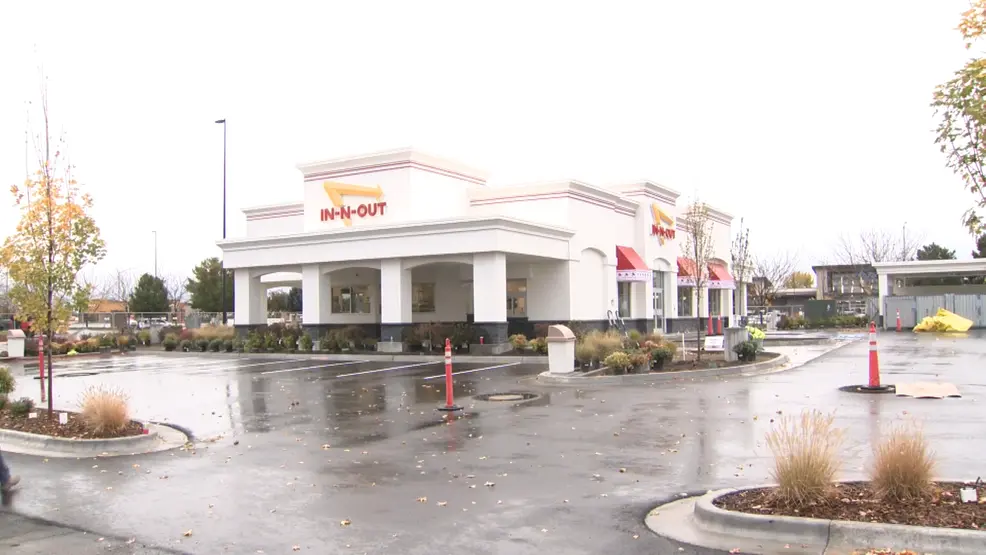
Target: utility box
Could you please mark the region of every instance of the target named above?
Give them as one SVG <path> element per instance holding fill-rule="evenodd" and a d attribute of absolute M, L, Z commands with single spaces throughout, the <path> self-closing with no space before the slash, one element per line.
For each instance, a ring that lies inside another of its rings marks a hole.
<path fill-rule="evenodd" d="M 566 374 L 574 372 L 575 366 L 575 348 L 576 338 L 573 332 L 567 327 L 563 325 L 553 325 L 548 328 L 546 340 L 548 349 L 549 372 L 552 374 Z"/>
<path fill-rule="evenodd" d="M 25 354 L 25 347 L 26 337 L 23 331 L 18 329 L 13 329 L 7 332 L 7 352 L 9 358 L 23 358 Z"/>
<path fill-rule="evenodd" d="M 749 340 L 750 336 L 749 331 L 744 327 L 734 327 L 725 329 L 724 340 L 724 354 L 726 362 L 733 362 L 738 361 L 738 354 L 733 351 L 733 348 L 743 342 Z"/>

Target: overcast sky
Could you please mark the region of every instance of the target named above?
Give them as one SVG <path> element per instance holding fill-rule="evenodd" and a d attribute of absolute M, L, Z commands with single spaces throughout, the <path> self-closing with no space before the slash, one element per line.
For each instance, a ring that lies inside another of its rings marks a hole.
<path fill-rule="evenodd" d="M 215 242 L 222 234 L 222 128 L 213 120 L 228 118 L 228 212 L 230 237 L 244 233 L 243 207 L 302 200 L 298 162 L 411 146 L 489 170 L 492 185 L 570 177 L 601 185 L 645 176 L 746 219 L 754 252 L 797 251 L 804 269 L 830 254 L 836 234 L 872 227 L 923 235 L 968 257 L 973 244 L 959 220 L 972 200 L 933 143 L 932 90 L 968 58 L 955 27 L 966 0 L 702 1 L 459 1 L 183 2 L 59 2 L 4 0 L 0 14 L 0 184 L 23 180 L 26 101 L 38 99 L 38 65 L 44 65 L 55 129 L 66 134 L 77 177 L 96 200 L 95 215 L 110 251 L 99 271 L 153 272 L 153 232 L 157 229 L 159 274 L 188 273 L 201 258 L 220 254 Z M 0 195 L 0 237 L 12 230 L 16 215 L 4 190 Z"/>

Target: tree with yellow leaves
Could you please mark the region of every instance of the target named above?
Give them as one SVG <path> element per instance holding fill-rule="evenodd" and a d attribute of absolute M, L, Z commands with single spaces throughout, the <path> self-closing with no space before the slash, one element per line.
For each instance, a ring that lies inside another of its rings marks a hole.
<path fill-rule="evenodd" d="M 935 142 L 946 156 L 947 166 L 960 176 L 965 186 L 974 196 L 974 205 L 963 215 L 963 224 L 967 226 L 971 234 L 977 237 L 986 231 L 986 221 L 980 213 L 986 208 L 986 58 L 978 57 L 972 59 L 949 80 L 935 89 L 932 105 L 939 120 Z M 973 0 L 970 9 L 963 13 L 958 28 L 969 50 L 986 32 L 986 0 Z"/>
<path fill-rule="evenodd" d="M 11 186 L 15 206 L 20 210 L 20 219 L 15 233 L 7 238 L 0 249 L 0 266 L 9 273 L 10 283 L 9 297 L 16 307 L 18 320 L 30 322 L 33 332 L 46 335 L 48 412 L 52 412 L 51 341 L 55 332 L 65 327 L 74 307 L 86 304 L 92 289 L 76 279 L 83 268 L 100 260 L 105 255 L 105 244 L 90 213 L 92 199 L 80 191 L 78 184 L 72 176 L 72 167 L 65 162 L 65 155 L 58 147 L 64 144 L 62 140 L 53 145 L 49 131 L 47 92 L 42 86 L 40 107 L 44 127 L 37 143 L 39 169 L 20 186 Z"/>

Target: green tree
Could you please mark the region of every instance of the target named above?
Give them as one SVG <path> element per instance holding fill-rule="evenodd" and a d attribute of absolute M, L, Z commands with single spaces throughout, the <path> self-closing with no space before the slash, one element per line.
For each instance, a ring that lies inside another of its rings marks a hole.
<path fill-rule="evenodd" d="M 977 249 L 971 253 L 973 258 L 986 258 L 986 234 L 983 234 L 978 237 L 977 242 Z"/>
<path fill-rule="evenodd" d="M 814 277 L 810 272 L 794 271 L 786 278 L 784 286 L 786 288 L 814 288 Z"/>
<path fill-rule="evenodd" d="M 917 260 L 953 260 L 956 258 L 955 251 L 938 245 L 935 243 L 931 243 L 920 248 L 917 252 Z"/>
<path fill-rule="evenodd" d="M 161 313 L 168 312 L 169 308 L 169 301 L 167 289 L 162 279 L 146 273 L 139 278 L 136 286 L 130 298 L 129 305 L 130 311 L 138 313 Z"/>
<path fill-rule="evenodd" d="M 188 279 L 186 288 L 190 296 L 190 303 L 193 308 L 205 312 L 223 312 L 221 275 L 223 271 L 220 261 L 216 256 L 203 260 L 193 271 L 193 277 Z M 227 311 L 233 311 L 233 282 L 230 272 L 225 272 L 226 290 L 226 302 L 225 307 Z"/>
<path fill-rule="evenodd" d="M 268 312 L 283 312 L 288 311 L 288 293 L 284 291 L 273 290 L 268 292 L 267 306 Z"/>
<path fill-rule="evenodd" d="M 49 117 L 46 88 L 42 85 L 40 106 L 44 129 L 36 142 L 39 168 L 34 176 L 27 178 L 22 186 L 11 186 L 15 206 L 20 210 L 20 220 L 14 233 L 6 238 L 0 251 L 0 265 L 7 271 L 10 281 L 9 298 L 17 308 L 17 320 L 30 321 L 33 330 L 52 338 L 55 332 L 64 328 L 74 308 L 83 305 L 93 291 L 90 286 L 77 279 L 83 268 L 100 260 L 105 254 L 105 244 L 100 235 L 100 231 L 90 213 L 92 201 L 88 195 L 82 193 L 62 150 L 63 140 L 53 145 L 49 130 Z M 52 382 L 49 378 L 47 386 L 48 415 L 53 411 Z M 51 341 L 45 341 L 48 373 L 51 377 Z"/>
<path fill-rule="evenodd" d="M 986 207 L 986 143 L 983 139 L 986 134 L 986 58 L 976 57 L 967 62 L 950 80 L 938 86 L 934 91 L 932 105 L 939 120 L 935 142 L 946 157 L 946 165 L 961 178 L 965 187 L 973 196 L 973 205 L 963 214 L 963 223 L 975 237 L 986 232 L 986 222 L 979 213 Z M 963 13 L 958 28 L 966 42 L 966 48 L 971 48 L 974 42 L 982 37 L 986 28 L 986 0 L 973 0 L 969 10 Z"/>
<path fill-rule="evenodd" d="M 288 291 L 287 305 L 287 309 L 289 312 L 298 313 L 302 312 L 302 292 L 301 288 L 293 287 Z"/>

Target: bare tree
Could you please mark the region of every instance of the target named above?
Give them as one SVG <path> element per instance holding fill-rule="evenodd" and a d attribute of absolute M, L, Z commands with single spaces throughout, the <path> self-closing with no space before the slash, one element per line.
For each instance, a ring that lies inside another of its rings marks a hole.
<path fill-rule="evenodd" d="M 746 307 L 745 283 L 750 271 L 749 248 L 749 231 L 744 225 L 744 221 L 741 217 L 739 232 L 733 240 L 731 248 L 731 261 L 733 274 L 735 281 L 735 287 L 734 314 L 743 314 Z"/>
<path fill-rule="evenodd" d="M 700 308 L 703 304 L 703 294 L 709 279 L 709 273 L 708 266 L 714 254 L 713 222 L 710 217 L 708 205 L 696 200 L 686 207 L 685 211 L 679 219 L 679 225 L 683 224 L 686 234 L 682 247 L 684 257 L 692 262 L 693 267 L 688 269 L 689 273 L 693 274 L 696 297 L 696 305 L 695 309 L 697 325 L 697 360 L 701 360 L 702 344 L 702 318 Z"/>
<path fill-rule="evenodd" d="M 772 304 L 778 289 L 784 287 L 785 283 L 797 268 L 797 258 L 786 252 L 782 252 L 771 256 L 757 256 L 753 263 L 753 275 L 750 287 L 750 298 L 757 307 L 766 307 Z"/>
<path fill-rule="evenodd" d="M 129 312 L 129 305 L 135 284 L 135 280 L 132 272 L 129 269 L 125 270 L 118 270 L 105 279 L 100 289 L 102 298 L 106 300 L 118 302 L 123 304 L 125 312 Z"/>
<path fill-rule="evenodd" d="M 171 309 L 173 313 L 178 313 L 181 309 L 181 304 L 184 302 L 187 292 L 186 286 L 187 278 L 180 276 L 172 275 L 165 278 L 165 284 Z"/>
<path fill-rule="evenodd" d="M 908 234 L 905 224 L 899 234 L 894 231 L 876 229 L 864 230 L 856 237 L 841 235 L 832 256 L 837 264 L 856 266 L 856 279 L 865 295 L 873 295 L 877 280 L 875 270 L 870 267 L 875 263 L 914 260 L 918 249 L 921 245 L 922 237 L 916 234 Z"/>

